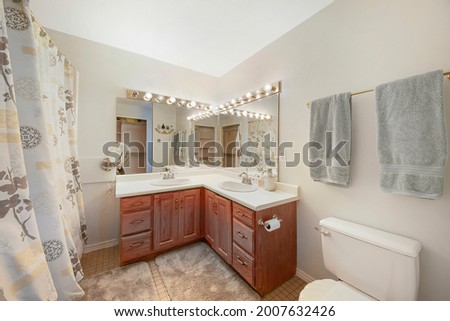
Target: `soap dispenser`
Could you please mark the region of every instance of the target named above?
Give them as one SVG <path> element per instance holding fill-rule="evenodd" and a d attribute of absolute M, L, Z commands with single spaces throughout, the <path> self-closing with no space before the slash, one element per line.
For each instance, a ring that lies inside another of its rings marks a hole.
<path fill-rule="evenodd" d="M 275 191 L 276 187 L 275 177 L 273 175 L 272 169 L 270 168 L 265 171 L 267 173 L 265 178 L 264 181 L 264 189 L 268 191 Z"/>

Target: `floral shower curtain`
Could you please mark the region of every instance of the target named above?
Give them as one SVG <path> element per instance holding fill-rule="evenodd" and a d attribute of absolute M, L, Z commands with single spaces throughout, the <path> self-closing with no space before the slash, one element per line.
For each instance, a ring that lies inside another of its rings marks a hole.
<path fill-rule="evenodd" d="M 0 4 L 0 211 L 0 289 L 7 300 L 63 300 L 76 299 L 84 294 L 78 283 L 83 276 L 79 259 L 86 239 L 86 227 L 76 144 L 77 131 L 76 70 L 51 40 L 44 29 L 36 22 L 29 9 L 29 0 L 3 0 Z"/>

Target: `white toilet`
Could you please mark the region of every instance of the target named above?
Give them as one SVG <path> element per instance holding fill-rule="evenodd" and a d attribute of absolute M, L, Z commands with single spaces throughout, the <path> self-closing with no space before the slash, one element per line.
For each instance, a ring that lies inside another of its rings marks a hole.
<path fill-rule="evenodd" d="M 326 268 L 337 277 L 339 281 L 329 279 L 317 280 L 308 284 L 300 293 L 299 300 L 306 301 L 319 301 L 324 300 L 328 301 L 379 300 L 416 300 L 419 286 L 419 253 L 421 246 L 419 242 L 408 238 L 332 217 L 320 220 L 323 258 Z"/>

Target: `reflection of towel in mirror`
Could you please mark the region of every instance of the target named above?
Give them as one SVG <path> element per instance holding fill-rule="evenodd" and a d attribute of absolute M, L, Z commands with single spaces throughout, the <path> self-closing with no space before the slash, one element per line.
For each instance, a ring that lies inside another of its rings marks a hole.
<path fill-rule="evenodd" d="M 236 152 L 235 162 L 234 166 L 236 167 L 240 167 L 241 146 L 241 141 L 240 126 L 238 126 L 237 132 L 235 140 Z"/>
<path fill-rule="evenodd" d="M 375 90 L 378 126 L 378 157 L 380 164 L 380 183 L 382 191 L 432 199 L 438 199 L 444 192 L 444 170 L 447 158 L 447 134 L 445 123 L 442 69 L 377 86 Z"/>
<path fill-rule="evenodd" d="M 180 154 L 179 153 L 179 136 L 180 136 L 178 132 L 174 134 L 173 142 L 174 150 L 174 157 L 177 159 L 179 159 Z"/>
<path fill-rule="evenodd" d="M 312 162 L 321 161 L 320 165 L 314 167 L 311 163 L 310 171 L 310 175 L 313 180 L 336 184 L 344 186 L 348 186 L 350 175 L 351 145 L 351 93 L 347 92 L 315 100 L 311 102 L 310 123 L 310 142 L 320 144 L 321 148 L 310 148 L 309 153 L 309 158 Z M 344 144 L 337 153 L 346 164 L 340 164 L 332 155 L 328 155 L 326 151 L 340 144 L 342 141 Z M 332 146 L 327 146 L 327 136 L 331 132 Z"/>
<path fill-rule="evenodd" d="M 185 132 L 183 131 L 181 131 L 174 134 L 174 140 L 173 144 L 174 148 L 174 157 L 177 159 L 182 160 L 184 156 L 184 150 L 182 147 L 182 142 L 186 141 L 185 140 L 184 136 Z"/>

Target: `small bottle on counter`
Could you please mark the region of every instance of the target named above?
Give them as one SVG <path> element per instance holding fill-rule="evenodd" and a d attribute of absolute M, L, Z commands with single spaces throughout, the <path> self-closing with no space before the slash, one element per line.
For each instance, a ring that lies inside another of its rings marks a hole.
<path fill-rule="evenodd" d="M 276 189 L 276 185 L 275 178 L 273 175 L 272 169 L 270 168 L 265 171 L 267 173 L 264 179 L 264 189 L 268 191 L 275 191 Z"/>

